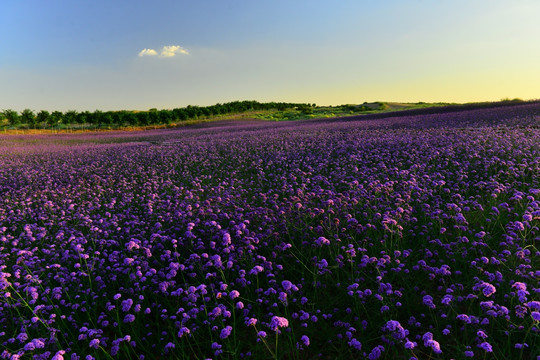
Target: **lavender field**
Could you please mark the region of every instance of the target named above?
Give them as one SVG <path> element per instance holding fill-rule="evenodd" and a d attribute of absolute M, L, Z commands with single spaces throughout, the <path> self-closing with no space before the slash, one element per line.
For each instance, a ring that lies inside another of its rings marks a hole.
<path fill-rule="evenodd" d="M 540 359 L 540 102 L 494 109 L 471 110 L 452 113 L 380 118 L 374 116 L 289 122 L 225 121 L 175 129 L 135 132 L 10 136 L 0 136 L 0 359 L 314 359 Z"/>

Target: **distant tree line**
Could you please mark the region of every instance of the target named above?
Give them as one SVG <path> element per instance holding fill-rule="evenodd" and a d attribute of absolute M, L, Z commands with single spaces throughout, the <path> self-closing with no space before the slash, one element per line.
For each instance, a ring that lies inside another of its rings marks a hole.
<path fill-rule="evenodd" d="M 86 111 L 79 112 L 71 110 L 65 112 L 57 111 L 50 112 L 45 110 L 37 112 L 27 109 L 19 112 L 9 109 L 0 112 L 0 120 L 6 120 L 10 126 L 25 126 L 29 128 L 54 128 L 62 125 L 67 126 L 90 126 L 98 128 L 159 125 L 177 123 L 184 121 L 234 113 L 242 113 L 260 110 L 276 110 L 281 111 L 292 108 L 306 110 L 315 105 L 295 103 L 274 102 L 262 103 L 255 101 L 235 101 L 211 106 L 189 106 L 181 108 L 159 110 L 154 108 L 147 111 L 104 111 L 96 110 L 92 112 Z"/>

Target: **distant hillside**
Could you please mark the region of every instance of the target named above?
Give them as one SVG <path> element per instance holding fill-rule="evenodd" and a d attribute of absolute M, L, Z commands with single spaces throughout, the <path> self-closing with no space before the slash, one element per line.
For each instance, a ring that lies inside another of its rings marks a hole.
<path fill-rule="evenodd" d="M 59 111 L 48 112 L 43 110 L 36 113 L 30 109 L 26 109 L 19 113 L 10 109 L 0 112 L 0 131 L 7 133 L 25 133 L 62 132 L 129 129 L 134 130 L 143 130 L 151 128 L 182 126 L 197 123 L 228 119 L 254 119 L 274 121 L 288 121 L 321 118 L 361 117 L 370 118 L 378 118 L 452 112 L 484 108 L 509 106 L 537 102 L 538 100 L 525 101 L 517 99 L 494 102 L 486 102 L 461 104 L 449 103 L 431 103 L 365 102 L 361 104 L 347 104 L 336 106 L 319 106 L 307 103 L 290 103 L 278 102 L 260 103 L 256 101 L 238 101 L 208 106 L 189 106 L 182 108 L 141 111 L 110 111 L 78 112 L 73 110 L 63 113 Z"/>

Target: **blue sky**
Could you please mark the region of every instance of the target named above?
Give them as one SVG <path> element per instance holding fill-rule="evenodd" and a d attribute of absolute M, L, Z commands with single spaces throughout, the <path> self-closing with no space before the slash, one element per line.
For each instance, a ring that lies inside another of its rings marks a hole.
<path fill-rule="evenodd" d="M 176 0 L 92 0 L 3 0 L 0 6 L 0 109 L 95 110 L 169 108 L 241 100 L 306 102 L 328 105 L 380 100 L 410 102 L 427 101 L 469 102 L 519 97 L 525 99 L 540 98 L 540 2 L 533 0 L 395 0 L 363 1 L 275 0 L 271 1 L 211 0 L 190 1 Z"/>

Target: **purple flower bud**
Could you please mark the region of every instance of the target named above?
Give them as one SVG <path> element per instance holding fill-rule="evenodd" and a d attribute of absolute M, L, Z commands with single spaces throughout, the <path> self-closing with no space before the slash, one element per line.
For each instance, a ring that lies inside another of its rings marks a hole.
<path fill-rule="evenodd" d="M 222 329 L 220 333 L 220 337 L 221 339 L 225 339 L 231 334 L 232 330 L 233 330 L 231 326 L 226 326 L 226 327 Z"/>
<path fill-rule="evenodd" d="M 413 349 L 415 348 L 417 344 L 415 342 L 411 342 L 411 341 L 407 339 L 407 340 L 404 346 L 407 349 Z"/>
<path fill-rule="evenodd" d="M 133 301 L 132 299 L 128 299 L 123 301 L 122 302 L 122 308 L 123 312 L 128 312 L 130 309 L 133 303 Z"/>
<path fill-rule="evenodd" d="M 361 350 L 362 346 L 361 342 L 359 342 L 356 338 L 352 338 L 348 343 L 349 345 L 350 346 L 359 351 Z"/>
<path fill-rule="evenodd" d="M 490 344 L 487 342 L 482 342 L 482 343 L 478 345 L 478 347 L 486 351 L 487 352 L 492 352 L 492 348 L 491 344 Z"/>
<path fill-rule="evenodd" d="M 282 280 L 282 285 L 283 289 L 287 291 L 291 289 L 293 285 L 289 280 L 284 280 L 283 282 Z"/>
<path fill-rule="evenodd" d="M 287 319 L 283 317 L 275 316 L 274 315 L 270 323 L 270 327 L 273 331 L 277 331 L 279 328 L 284 327 L 288 327 L 289 325 L 289 323 Z"/>

